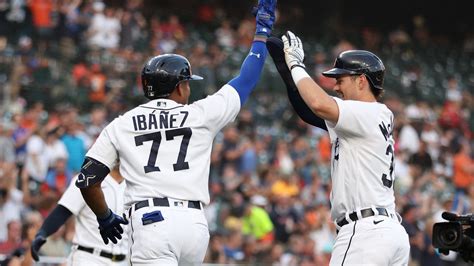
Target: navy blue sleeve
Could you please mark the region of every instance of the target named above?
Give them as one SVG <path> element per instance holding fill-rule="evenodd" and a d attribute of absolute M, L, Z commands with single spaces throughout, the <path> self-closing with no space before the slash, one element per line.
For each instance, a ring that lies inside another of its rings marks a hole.
<path fill-rule="evenodd" d="M 267 51 L 266 44 L 261 41 L 254 41 L 252 45 L 249 53 L 243 63 L 240 70 L 240 74 L 229 82 L 228 84 L 235 88 L 238 93 L 240 97 L 241 106 L 243 105 L 259 80 L 264 64 L 267 55 Z"/>
<path fill-rule="evenodd" d="M 289 100 L 295 111 L 300 118 L 307 123 L 327 131 L 327 127 L 325 121 L 314 113 L 307 105 L 302 98 L 298 90 L 294 90 L 292 87 L 287 85 L 287 91 Z"/>
<path fill-rule="evenodd" d="M 61 205 L 57 205 L 57 207 L 48 215 L 43 223 L 42 228 L 41 226 L 40 231 L 44 232 L 46 237 L 51 235 L 55 233 L 67 220 L 71 215 L 72 217 L 72 212 L 68 209 L 65 207 Z"/>
<path fill-rule="evenodd" d="M 299 93 L 298 89 L 293 79 L 290 71 L 285 61 L 283 49 L 284 46 L 281 38 L 269 37 L 266 44 L 269 53 L 272 58 L 277 69 L 286 86 L 288 97 L 291 104 L 294 110 L 301 119 L 307 123 L 327 131 L 327 127 L 324 120 L 316 115 L 307 105 L 304 101 Z"/>

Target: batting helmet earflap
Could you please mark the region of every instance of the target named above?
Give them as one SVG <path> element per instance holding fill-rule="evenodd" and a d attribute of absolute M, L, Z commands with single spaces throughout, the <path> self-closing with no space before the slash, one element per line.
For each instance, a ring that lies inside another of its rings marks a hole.
<path fill-rule="evenodd" d="M 149 99 L 155 99 L 169 96 L 179 83 L 185 80 L 202 80 L 203 78 L 197 75 L 192 75 L 191 66 L 188 60 L 183 56 L 175 54 L 163 54 L 149 59 L 143 68 L 141 75 L 143 89 L 145 96 Z"/>
<path fill-rule="evenodd" d="M 333 68 L 329 70 L 322 73 L 326 77 L 336 78 L 345 75 L 351 75 L 364 74 L 368 79 L 370 83 L 374 88 L 378 89 L 383 90 L 383 85 L 385 68 L 381 59 L 374 54 L 368 51 L 362 50 L 349 50 L 343 52 L 339 54 L 335 61 Z"/>

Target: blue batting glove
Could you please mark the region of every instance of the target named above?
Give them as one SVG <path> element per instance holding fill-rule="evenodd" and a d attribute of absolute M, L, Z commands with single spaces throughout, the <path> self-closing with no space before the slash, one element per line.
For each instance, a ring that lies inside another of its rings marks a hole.
<path fill-rule="evenodd" d="M 121 235 L 124 231 L 121 225 L 124 224 L 124 225 L 128 224 L 128 221 L 112 212 L 109 208 L 104 218 L 96 217 L 99 224 L 99 230 L 102 238 L 105 244 L 109 244 L 109 240 L 115 244 L 119 241 L 116 239 L 121 239 L 122 237 Z"/>
<path fill-rule="evenodd" d="M 275 12 L 276 8 L 277 0 L 258 0 L 258 6 L 254 10 L 254 14 L 256 17 L 256 31 L 255 35 L 259 36 L 263 36 L 268 38 L 271 34 L 272 29 L 275 21 Z"/>

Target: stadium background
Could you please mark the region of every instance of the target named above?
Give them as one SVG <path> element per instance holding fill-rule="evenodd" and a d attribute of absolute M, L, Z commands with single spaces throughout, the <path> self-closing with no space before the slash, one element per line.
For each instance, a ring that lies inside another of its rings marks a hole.
<path fill-rule="evenodd" d="M 7 257 L 20 247 L 27 247 L 42 220 L 55 205 L 70 179 L 79 169 L 86 150 L 103 127 L 117 115 L 144 101 L 139 81 L 139 72 L 147 57 L 160 53 L 172 52 L 187 55 L 193 66 L 193 70 L 206 78 L 205 82 L 192 84 L 192 99 L 196 100 L 217 90 L 237 73 L 253 36 L 253 20 L 249 13 L 253 1 L 218 0 L 210 1 L 152 1 L 138 0 L 97 2 L 77 0 L 0 0 L 0 192 L 0 229 L 0 253 Z M 474 68 L 474 35 L 470 9 L 462 4 L 437 1 L 400 1 L 382 4 L 378 1 L 280 1 L 278 21 L 274 31 L 276 36 L 289 29 L 302 36 L 306 53 L 306 64 L 313 77 L 328 90 L 333 82 L 321 76 L 340 51 L 354 48 L 371 50 L 381 57 L 387 69 L 385 84 L 386 93 L 384 101 L 395 113 L 397 204 L 410 237 L 412 265 L 465 265 L 459 258 L 440 258 L 431 245 L 431 224 L 439 221 L 442 210 L 471 213 L 474 202 L 472 147 Z M 211 232 L 211 241 L 205 263 L 225 263 L 279 265 L 326 265 L 329 259 L 335 230 L 329 218 L 329 142 L 325 133 L 309 126 L 297 118 L 286 100 L 285 89 L 269 57 L 258 86 L 233 125 L 228 127 L 216 138 L 212 159 L 210 185 L 212 202 L 206 209 Z M 41 248 L 45 255 L 60 260 L 67 256 L 74 230 L 74 224 L 70 221 Z M 262 217 L 247 217 L 245 208 L 260 208 L 269 219 L 261 228 L 248 228 L 249 222 Z M 22 167 L 25 161 L 35 157 L 47 158 L 48 174 Z M 27 150 L 32 136 L 43 141 L 50 148 L 45 151 Z M 91 24 L 94 16 L 104 16 L 100 27 Z M 51 153 L 56 145 L 64 145 L 66 153 Z M 265 230 L 270 222 L 274 229 Z"/>

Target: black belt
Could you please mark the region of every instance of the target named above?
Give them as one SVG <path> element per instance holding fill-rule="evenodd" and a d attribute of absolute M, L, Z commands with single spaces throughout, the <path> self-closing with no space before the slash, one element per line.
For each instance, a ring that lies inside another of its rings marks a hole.
<path fill-rule="evenodd" d="M 126 258 L 126 255 L 122 254 L 119 254 L 117 255 L 103 251 L 101 251 L 99 255 L 103 257 L 107 258 L 115 262 L 122 261 Z M 94 254 L 94 248 L 85 247 L 80 245 L 79 246 L 78 244 L 77 249 L 83 251 L 93 254 Z"/>
<path fill-rule="evenodd" d="M 362 218 L 370 217 L 375 215 L 374 211 L 370 208 L 365 209 L 361 210 L 361 214 Z M 336 222 L 336 224 L 340 227 L 341 227 L 349 223 L 345 217 L 346 216 L 339 218 Z M 389 217 L 389 215 L 388 211 L 384 208 L 376 208 L 376 211 L 377 209 L 379 215 L 383 215 Z M 355 221 L 356 221 L 359 219 L 357 213 L 355 211 L 349 214 L 349 216 L 350 220 Z"/>
<path fill-rule="evenodd" d="M 152 199 L 153 203 L 153 206 L 156 206 L 169 207 L 169 201 L 167 197 L 163 198 L 154 198 Z M 149 205 L 149 200 L 143 200 L 136 203 L 135 202 L 134 209 L 135 211 L 144 207 L 148 207 Z M 201 205 L 200 201 L 188 201 L 188 208 L 201 209 Z M 129 209 L 129 210 L 129 218 L 131 215 L 132 208 Z M 178 204 L 179 201 L 174 202 Z"/>

